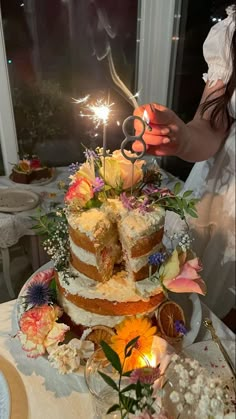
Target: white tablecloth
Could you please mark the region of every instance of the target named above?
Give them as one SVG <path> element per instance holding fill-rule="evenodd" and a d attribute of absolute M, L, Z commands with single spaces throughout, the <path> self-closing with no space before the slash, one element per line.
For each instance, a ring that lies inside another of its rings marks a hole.
<path fill-rule="evenodd" d="M 12 363 L 16 367 L 22 378 L 26 389 L 30 414 L 29 419 L 94 419 L 90 398 L 82 375 L 72 374 L 65 376 L 60 375 L 57 370 L 50 367 L 47 360 L 41 357 L 33 360 L 26 357 L 26 353 L 22 350 L 19 342 L 15 335 L 17 331 L 16 314 L 15 316 L 16 301 L 14 300 L 0 305 L 0 354 Z M 210 317 L 215 325 L 218 334 L 222 339 L 233 340 L 236 336 L 204 305 L 202 305 L 203 317 Z M 204 341 L 210 339 L 209 332 L 202 326 L 197 337 L 196 341 Z"/>
<path fill-rule="evenodd" d="M 54 176 L 51 182 L 44 185 L 26 185 L 13 182 L 6 176 L 0 176 L 0 189 L 13 188 L 30 190 L 38 194 L 40 197 L 39 207 L 46 212 L 50 209 L 50 205 L 54 202 L 63 202 L 64 190 L 59 190 L 58 185 L 59 181 L 66 181 L 68 184 L 68 178 L 69 174 L 67 168 L 57 168 Z M 0 247 L 5 248 L 10 247 L 17 243 L 19 239 L 25 235 L 36 234 L 31 230 L 32 224 L 30 217 L 36 215 L 36 210 L 32 208 L 32 210 L 9 214 L 0 212 Z M 50 194 L 57 194 L 53 197 L 50 197 Z"/>

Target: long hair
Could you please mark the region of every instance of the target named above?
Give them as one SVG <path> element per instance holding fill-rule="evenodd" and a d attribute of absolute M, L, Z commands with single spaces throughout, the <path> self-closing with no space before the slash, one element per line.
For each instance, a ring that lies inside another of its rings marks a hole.
<path fill-rule="evenodd" d="M 228 109 L 228 105 L 236 87 L 236 28 L 235 30 L 232 39 L 230 51 L 232 60 L 232 73 L 229 80 L 224 89 L 224 91 L 221 95 L 216 98 L 211 99 L 212 93 L 207 97 L 205 102 L 200 106 L 200 112 L 202 118 L 204 114 L 207 110 L 212 109 L 210 116 L 210 123 L 212 128 L 215 129 L 222 123 L 226 120 L 226 131 L 229 130 L 233 121 Z M 234 13 L 234 19 L 236 19 L 236 10 Z M 223 89 L 220 87 L 219 91 Z"/>

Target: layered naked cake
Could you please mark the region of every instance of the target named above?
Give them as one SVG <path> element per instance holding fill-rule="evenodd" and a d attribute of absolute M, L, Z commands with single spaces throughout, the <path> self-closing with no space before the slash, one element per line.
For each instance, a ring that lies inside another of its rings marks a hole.
<path fill-rule="evenodd" d="M 120 199 L 108 199 L 100 208 L 93 208 L 83 212 L 69 211 L 67 217 L 69 229 L 71 279 L 65 281 L 63 272 L 57 272 L 57 279 L 60 303 L 65 311 L 75 323 L 85 326 L 100 324 L 109 326 L 117 324 L 124 316 L 151 313 L 163 301 L 164 297 L 160 287 L 148 280 L 149 272 L 148 258 L 151 254 L 162 251 L 162 241 L 165 212 L 162 208 L 157 206 L 154 211 L 142 213 L 137 209 L 131 211 L 124 207 Z"/>

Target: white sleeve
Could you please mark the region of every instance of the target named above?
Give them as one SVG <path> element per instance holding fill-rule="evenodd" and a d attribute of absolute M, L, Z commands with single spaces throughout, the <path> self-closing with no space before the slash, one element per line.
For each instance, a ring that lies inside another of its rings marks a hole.
<path fill-rule="evenodd" d="M 235 28 L 235 19 L 233 14 L 232 14 L 212 27 L 203 45 L 203 54 L 206 61 L 208 65 L 208 72 L 203 74 L 203 78 L 205 82 L 209 81 L 209 86 L 214 86 L 218 80 L 222 80 L 225 85 L 228 82 L 232 73 L 232 60 L 230 48 L 233 35 Z"/>

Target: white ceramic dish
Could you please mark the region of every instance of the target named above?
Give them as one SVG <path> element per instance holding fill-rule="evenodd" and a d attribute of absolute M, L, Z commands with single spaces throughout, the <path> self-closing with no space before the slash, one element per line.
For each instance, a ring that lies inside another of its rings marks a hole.
<path fill-rule="evenodd" d="M 195 343 L 188 347 L 183 350 L 184 354 L 199 361 L 200 364 L 209 371 L 210 374 L 218 377 L 224 380 L 228 380 L 231 375 L 231 372 L 223 356 L 216 343 L 212 341 L 199 342 Z M 235 347 L 236 341 L 222 340 L 222 344 L 223 344 L 231 359 L 235 366 Z"/>
<path fill-rule="evenodd" d="M 39 201 L 39 197 L 36 193 L 29 190 L 9 188 L 5 189 L 0 191 L 0 212 L 19 212 L 31 209 L 37 206 L 37 205 Z"/>
<path fill-rule="evenodd" d="M 6 380 L 2 372 L 0 370 L 0 419 L 9 419 L 10 417 L 10 393 L 8 385 Z"/>
<path fill-rule="evenodd" d="M 186 327 L 188 331 L 186 335 L 183 338 L 181 347 L 184 348 L 192 344 L 195 340 L 198 334 L 202 321 L 202 310 L 200 300 L 197 294 L 193 294 L 184 293 L 186 294 L 174 293 L 170 293 L 169 296 L 172 300 L 179 304 L 183 309 L 186 321 Z"/>

